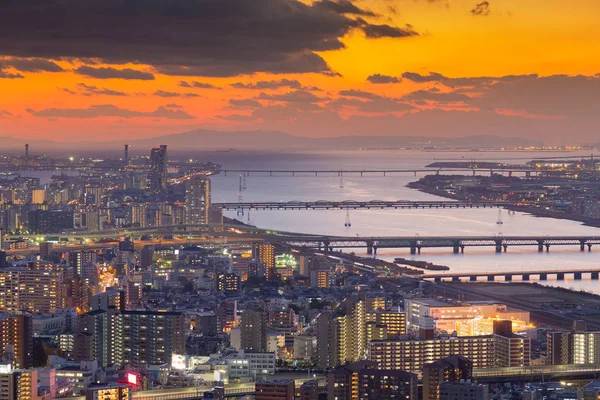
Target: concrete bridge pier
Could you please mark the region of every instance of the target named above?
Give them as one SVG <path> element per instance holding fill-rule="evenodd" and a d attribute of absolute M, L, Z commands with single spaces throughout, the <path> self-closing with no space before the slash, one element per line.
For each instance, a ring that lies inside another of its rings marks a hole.
<path fill-rule="evenodd" d="M 455 254 L 459 254 L 460 250 L 460 245 L 458 244 L 454 244 L 453 249 L 453 253 Z"/>
<path fill-rule="evenodd" d="M 495 247 L 496 253 L 501 253 L 502 251 L 502 241 L 495 241 L 496 245 Z"/>
<path fill-rule="evenodd" d="M 540 281 L 546 281 L 547 279 L 547 274 L 545 273 L 541 273 L 539 276 Z"/>
<path fill-rule="evenodd" d="M 546 252 L 549 252 L 550 250 L 550 244 L 546 244 L 545 246 L 546 248 Z"/>
<path fill-rule="evenodd" d="M 600 275 L 598 272 L 592 272 L 591 275 L 591 279 L 593 280 L 597 280 L 599 279 L 599 275 Z"/>
<path fill-rule="evenodd" d="M 470 276 L 469 278 L 470 282 L 476 282 L 477 280 L 477 276 Z"/>
<path fill-rule="evenodd" d="M 574 273 L 574 280 L 581 280 L 582 278 L 582 273 Z"/>
<path fill-rule="evenodd" d="M 544 248 L 544 244 L 543 240 L 538 240 L 538 252 L 543 252 Z"/>
<path fill-rule="evenodd" d="M 565 277 L 565 274 L 563 273 L 557 273 L 556 277 L 558 281 L 564 281 Z"/>
<path fill-rule="evenodd" d="M 463 245 L 460 246 L 461 252 L 461 254 L 465 254 L 464 253 L 465 246 Z"/>
<path fill-rule="evenodd" d="M 487 281 L 490 282 L 494 282 L 495 280 L 495 276 L 493 275 L 488 275 L 487 277 Z"/>
<path fill-rule="evenodd" d="M 522 281 L 529 281 L 530 279 L 530 275 L 528 274 L 523 274 L 522 277 Z"/>
<path fill-rule="evenodd" d="M 375 257 L 377 254 L 377 246 L 373 246 L 373 253 Z"/>
<path fill-rule="evenodd" d="M 411 255 L 415 255 L 417 253 L 417 249 L 416 247 L 411 245 L 410 249 L 410 253 Z"/>
<path fill-rule="evenodd" d="M 591 253 L 592 249 L 592 244 L 587 244 L 588 248 L 588 252 L 589 250 Z"/>
<path fill-rule="evenodd" d="M 508 245 L 504 244 L 503 243 L 503 248 L 504 252 L 507 252 L 507 249 Z"/>
<path fill-rule="evenodd" d="M 330 248 L 330 241 L 323 241 L 323 250 L 326 251 L 331 251 Z"/>
<path fill-rule="evenodd" d="M 580 249 L 582 252 L 585 251 L 585 246 L 586 244 L 584 240 L 581 240 L 580 243 Z"/>
<path fill-rule="evenodd" d="M 370 255 L 374 254 L 373 253 L 373 250 L 374 242 L 372 241 L 366 241 L 367 250 L 367 254 Z"/>
<path fill-rule="evenodd" d="M 442 282 L 442 278 L 440 277 L 435 277 L 434 280 L 436 283 L 440 283 Z"/>
<path fill-rule="evenodd" d="M 460 282 L 460 277 L 456 276 L 452 277 L 452 282 Z"/>
<path fill-rule="evenodd" d="M 505 282 L 511 282 L 513 277 L 511 274 L 507 274 L 506 276 L 505 274 Z"/>

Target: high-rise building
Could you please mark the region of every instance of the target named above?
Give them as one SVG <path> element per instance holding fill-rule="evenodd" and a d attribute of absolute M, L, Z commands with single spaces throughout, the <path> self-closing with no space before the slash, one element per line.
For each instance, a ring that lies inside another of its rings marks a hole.
<path fill-rule="evenodd" d="M 600 362 L 600 331 L 587 331 L 585 326 L 575 320 L 574 327 L 571 331 L 552 331 L 547 333 L 547 341 L 546 364 L 551 365 L 574 364 L 594 364 Z"/>
<path fill-rule="evenodd" d="M 384 311 L 378 308 L 378 311 L 369 312 L 366 314 L 368 321 L 369 321 L 381 326 L 385 326 L 387 334 L 387 338 L 397 338 L 407 334 L 407 328 L 406 313 L 402 312 Z"/>
<path fill-rule="evenodd" d="M 108 310 L 99 309 L 80 316 L 79 326 L 75 348 L 75 358 L 82 360 L 96 359 L 101 366 L 115 365 L 117 367 L 127 364 L 138 366 L 153 364 L 171 364 L 173 354 L 185 354 L 185 323 L 183 314 L 178 312 L 132 311 L 125 310 L 120 311 L 110 306 Z"/>
<path fill-rule="evenodd" d="M 236 291 L 240 290 L 240 278 L 237 274 L 233 273 L 222 273 L 217 275 L 217 291 Z"/>
<path fill-rule="evenodd" d="M 275 254 L 275 246 L 270 244 L 254 244 L 253 249 L 253 259 L 259 262 L 264 263 L 265 267 L 265 276 L 267 280 L 272 280 L 275 276 L 276 259 Z"/>
<path fill-rule="evenodd" d="M 207 178 L 193 178 L 186 181 L 185 208 L 186 206 L 186 220 L 188 224 L 205 224 L 209 222 L 209 211 L 211 204 L 211 181 Z"/>
<path fill-rule="evenodd" d="M 494 336 L 484 336 L 449 338 L 436 338 L 428 340 L 410 340 L 410 339 L 371 341 L 368 346 L 368 359 L 377 363 L 381 369 L 396 369 L 421 374 L 425 365 L 453 355 L 459 355 L 472 360 L 474 368 L 491 368 L 495 366 L 494 349 Z"/>
<path fill-rule="evenodd" d="M 370 372 L 376 371 L 377 364 L 369 361 L 361 361 L 356 363 L 346 364 L 330 370 L 327 375 L 327 399 L 348 400 L 359 400 L 360 384 L 360 375 Z"/>
<path fill-rule="evenodd" d="M 152 190 L 159 191 L 165 190 L 167 186 L 168 164 L 167 145 L 161 145 L 157 148 L 152 148 L 150 158 L 151 169 L 150 176 L 150 185 Z"/>
<path fill-rule="evenodd" d="M 63 307 L 63 272 L 61 268 L 57 266 L 34 265 L 27 267 L 11 267 L 0 270 L 0 312 L 7 312 L 11 313 L 25 311 L 40 313 L 54 313 L 59 308 Z"/>
<path fill-rule="evenodd" d="M 39 248 L 40 252 L 40 256 L 42 259 L 47 260 L 49 256 L 52 252 L 53 247 L 53 243 L 51 242 L 43 241 L 45 242 L 40 242 Z"/>
<path fill-rule="evenodd" d="M 96 264 L 97 260 L 97 253 L 93 251 L 80 251 L 76 252 L 71 252 L 68 257 L 69 263 L 74 269 L 76 274 L 80 277 L 85 278 L 84 267 L 90 265 Z"/>
<path fill-rule="evenodd" d="M 512 333 L 512 321 L 509 320 L 505 321 L 494 321 L 494 335 L 495 367 L 517 367 L 528 366 L 530 362 L 531 346 L 531 339 Z"/>
<path fill-rule="evenodd" d="M 129 146 L 130 145 L 126 144 L 124 146 L 124 166 L 129 166 Z"/>
<path fill-rule="evenodd" d="M 73 228 L 73 224 L 74 220 L 72 211 L 52 210 L 45 210 L 39 209 L 35 210 L 29 211 L 28 216 L 28 225 L 31 232 L 41 234 L 61 232 Z"/>
<path fill-rule="evenodd" d="M 31 203 L 34 204 L 43 204 L 46 200 L 46 191 L 43 189 L 35 189 L 33 190 L 32 191 L 32 198 Z"/>
<path fill-rule="evenodd" d="M 360 360 L 365 356 L 367 347 L 367 316 L 365 310 L 365 303 L 364 299 L 348 299 L 342 303 L 340 314 L 327 313 L 323 313 L 318 317 L 317 324 L 317 361 L 319 366 L 323 368 L 333 367 L 344 364 L 348 362 L 356 362 Z"/>
<path fill-rule="evenodd" d="M 32 317 L 28 315 L 0 314 L 0 353 L 6 356 L 10 354 L 10 358 L 14 367 L 21 369 L 31 368 L 33 365 L 33 338 Z"/>
<path fill-rule="evenodd" d="M 147 207 L 145 203 L 132 203 L 130 207 L 130 222 L 132 226 L 139 227 L 147 227 Z"/>
<path fill-rule="evenodd" d="M 403 371 L 393 370 L 363 370 L 359 371 L 358 400 L 369 400 L 373 399 L 382 400 L 395 400 L 399 399 L 414 400 L 418 400 L 418 378 L 416 374 Z"/>
<path fill-rule="evenodd" d="M 255 388 L 255 400 L 294 400 L 295 396 L 295 381 L 290 379 L 281 379 L 279 380 L 275 380 L 256 383 Z"/>
<path fill-rule="evenodd" d="M 0 374 L 0 399 L 5 400 L 38 400 L 38 370 L 17 370 Z"/>
<path fill-rule="evenodd" d="M 237 311 L 237 301 L 232 299 L 228 299 L 218 305 L 216 310 L 217 320 L 217 328 L 219 332 L 224 332 L 228 333 L 234 327 L 238 326 Z"/>
<path fill-rule="evenodd" d="M 241 322 L 240 326 L 241 330 L 241 345 L 242 349 L 257 352 L 265 352 L 267 349 L 267 317 L 265 311 L 259 307 L 255 307 L 257 308 L 244 310 L 241 315 Z"/>
<path fill-rule="evenodd" d="M 440 384 L 447 382 L 457 382 L 463 380 L 468 380 L 472 378 L 473 364 L 470 360 L 464 357 L 454 355 L 423 366 L 423 400 L 440 400 Z"/>

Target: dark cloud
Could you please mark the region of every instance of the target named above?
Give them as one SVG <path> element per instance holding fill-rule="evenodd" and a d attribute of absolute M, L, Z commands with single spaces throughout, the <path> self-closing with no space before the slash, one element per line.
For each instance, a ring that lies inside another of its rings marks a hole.
<path fill-rule="evenodd" d="M 99 67 L 81 66 L 74 70 L 75 73 L 86 76 L 99 79 L 113 79 L 136 80 L 153 80 L 155 79 L 154 75 L 150 72 L 135 70 L 130 68 L 120 69 L 109 67 Z"/>
<path fill-rule="evenodd" d="M 252 99 L 239 99 L 241 100 L 236 99 L 232 99 L 230 100 L 229 101 L 229 105 L 230 104 L 237 107 L 248 107 L 257 108 L 261 107 L 261 103 L 257 101 Z"/>
<path fill-rule="evenodd" d="M 397 77 L 379 74 L 375 74 L 368 77 L 367 76 L 367 81 L 374 84 L 380 84 L 397 83 L 401 82 L 401 79 Z"/>
<path fill-rule="evenodd" d="M 73 95 L 77 94 L 76 92 L 70 89 L 66 88 L 60 88 L 58 89 L 66 93 Z"/>
<path fill-rule="evenodd" d="M 270 95 L 265 93 L 261 93 L 258 97 L 258 99 L 275 101 L 290 102 L 312 103 L 321 102 L 329 99 L 319 97 L 312 93 L 308 91 L 304 90 L 296 90 L 281 94 L 274 94 Z"/>
<path fill-rule="evenodd" d="M 401 38 L 406 37 L 419 36 L 419 33 L 415 31 L 411 25 L 407 25 L 402 28 L 384 24 L 380 25 L 372 24 L 366 24 L 361 27 L 367 37 L 368 38 L 373 38 L 371 39 L 388 37 L 391 38 Z"/>
<path fill-rule="evenodd" d="M 211 89 L 221 89 L 211 84 L 202 82 L 194 81 L 189 82 L 187 81 L 181 81 L 177 84 L 181 87 L 190 88 Z"/>
<path fill-rule="evenodd" d="M 21 74 L 17 73 L 11 73 L 0 69 L 0 79 L 21 79 L 25 77 Z"/>
<path fill-rule="evenodd" d="M 2 117 L 6 117 L 14 115 L 10 112 L 5 110 L 0 110 L 0 118 Z"/>
<path fill-rule="evenodd" d="M 355 5 L 350 1 L 346 0 L 339 0 L 335 1 L 327 0 L 322 0 L 314 3 L 313 7 L 327 11 L 332 11 L 336 13 L 343 14 L 350 14 L 354 15 L 371 16 L 373 17 L 377 15 L 369 10 L 365 10 L 360 8 Z"/>
<path fill-rule="evenodd" d="M 37 117 L 58 118 L 79 118 L 84 119 L 106 117 L 133 118 L 144 118 L 148 117 L 170 119 L 191 119 L 195 118 L 181 109 L 170 108 L 166 106 L 162 106 L 153 111 L 149 112 L 138 111 L 120 108 L 114 105 L 108 104 L 103 105 L 94 105 L 87 108 L 67 108 L 63 109 L 57 108 L 52 108 L 40 110 L 27 109 L 27 112 Z"/>
<path fill-rule="evenodd" d="M 371 99 L 376 98 L 381 96 L 368 92 L 356 89 L 350 89 L 346 90 L 339 91 L 340 96 L 359 97 L 357 98 Z"/>
<path fill-rule="evenodd" d="M 487 16 L 489 15 L 491 11 L 490 9 L 490 5 L 489 1 L 483 1 L 483 2 L 476 4 L 474 8 L 471 10 L 471 14 L 475 16 Z"/>
<path fill-rule="evenodd" d="M 359 18 L 369 11 L 359 10 L 359 16 L 346 1 L 318 1 L 310 5 L 297 0 L 156 0 L 134 1 L 112 0 L 67 0 L 48 2 L 37 0 L 0 1 L 0 54 L 18 57 L 37 57 L 49 59 L 75 59 L 88 64 L 94 63 L 151 65 L 159 73 L 184 76 L 232 76 L 259 72 L 282 73 L 333 73 L 319 52 L 344 48 L 341 39 L 352 30 L 363 30 L 368 38 L 415 36 L 414 30 L 386 25 L 369 25 Z M 92 71 L 86 72 L 105 78 L 109 71 Z M 151 74 L 147 74 L 140 79 L 152 79 Z"/>
<path fill-rule="evenodd" d="M 373 113 L 389 113 L 406 111 L 412 109 L 413 107 L 400 99 L 388 97 L 360 90 L 353 89 L 349 90 L 343 90 L 338 93 L 342 96 L 346 96 L 333 101 L 330 105 L 331 108 L 348 107 L 364 112 Z"/>
<path fill-rule="evenodd" d="M 539 76 L 535 74 L 527 75 L 510 75 L 498 77 L 464 77 L 450 78 L 435 72 L 431 72 L 427 75 L 411 72 L 404 72 L 401 77 L 417 83 L 439 83 L 451 88 L 464 87 L 481 87 L 488 86 L 499 81 L 505 81 L 518 80 L 525 77 L 536 78 Z"/>
<path fill-rule="evenodd" d="M 161 90 L 158 90 L 153 93 L 154 96 L 165 97 L 165 98 L 176 97 L 184 97 L 186 98 L 199 97 L 199 95 L 195 93 L 187 92 L 189 93 L 182 93 L 165 91 Z"/>
<path fill-rule="evenodd" d="M 229 121 L 240 122 L 251 121 L 255 119 L 252 115 L 234 114 L 231 114 L 227 115 L 217 115 L 216 118 L 223 120 Z"/>
<path fill-rule="evenodd" d="M 448 79 L 439 73 L 431 72 L 427 75 L 422 75 L 417 73 L 411 72 L 406 72 L 402 74 L 402 77 L 411 81 L 419 83 L 430 82 L 437 82 Z"/>
<path fill-rule="evenodd" d="M 37 73 L 42 72 L 62 72 L 65 70 L 60 66 L 52 61 L 41 58 L 8 58 L 4 59 L 0 59 L 0 70 L 12 68 L 21 72 Z"/>
<path fill-rule="evenodd" d="M 105 88 L 100 88 L 95 86 L 87 85 L 83 83 L 78 83 L 76 86 L 79 91 L 83 94 L 87 96 L 101 95 L 110 96 L 126 96 L 127 94 L 123 92 L 113 90 Z M 66 90 L 67 92 L 72 94 L 75 92 Z"/>
<path fill-rule="evenodd" d="M 303 86 L 298 80 L 280 79 L 282 80 L 260 81 L 249 83 L 237 82 L 230 85 L 235 88 L 246 89 L 258 89 L 262 90 L 269 89 L 276 89 L 286 87 L 294 89 L 299 89 Z"/>
<path fill-rule="evenodd" d="M 405 100 L 426 101 L 430 101 L 440 103 L 451 103 L 464 102 L 468 102 L 473 99 L 466 95 L 461 93 L 451 92 L 439 92 L 439 90 L 419 90 L 414 92 L 408 93 L 401 98 Z"/>

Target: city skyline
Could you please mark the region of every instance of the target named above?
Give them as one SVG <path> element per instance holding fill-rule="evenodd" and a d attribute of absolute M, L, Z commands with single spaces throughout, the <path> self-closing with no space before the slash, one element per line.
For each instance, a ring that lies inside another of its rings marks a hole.
<path fill-rule="evenodd" d="M 110 141 L 124 138 L 133 140 L 200 129 L 213 129 L 221 131 L 274 130 L 307 137 L 330 137 L 343 135 L 457 137 L 486 134 L 539 140 L 560 145 L 566 137 L 577 143 L 594 142 L 599 112 L 593 101 L 600 93 L 600 60 L 597 55 L 600 32 L 595 21 L 600 5 L 592 0 L 579 1 L 577 9 L 559 0 L 546 1 L 542 10 L 534 1 L 487 1 L 467 0 L 445 1 L 321 0 L 317 1 L 271 0 L 251 4 L 237 0 L 224 7 L 213 1 L 176 1 L 167 6 L 159 2 L 146 2 L 128 10 L 115 1 L 92 4 L 86 9 L 68 1 L 43 6 L 32 0 L 0 5 L 0 82 L 4 93 L 0 98 L 0 136 L 59 141 Z M 65 15 L 54 20 L 44 15 Z"/>

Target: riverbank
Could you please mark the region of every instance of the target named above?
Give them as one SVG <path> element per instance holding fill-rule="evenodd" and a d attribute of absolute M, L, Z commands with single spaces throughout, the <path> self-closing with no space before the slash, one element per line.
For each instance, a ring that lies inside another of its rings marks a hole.
<path fill-rule="evenodd" d="M 580 222 L 587 226 L 600 228 L 600 219 L 588 217 L 571 213 L 548 210 L 539 207 L 521 206 L 512 206 L 508 205 L 503 208 L 513 211 L 516 211 L 529 214 L 536 217 L 545 218 L 550 218 L 568 220 Z M 454 200 L 464 201 L 468 199 L 461 195 L 430 187 L 417 182 L 411 182 L 405 186 L 407 187 L 425 193 Z"/>
<path fill-rule="evenodd" d="M 437 271 L 447 271 L 451 269 L 447 266 L 443 265 L 439 265 L 426 261 L 412 260 L 399 257 L 394 259 L 394 263 L 407 266 L 418 268 L 426 270 Z"/>

